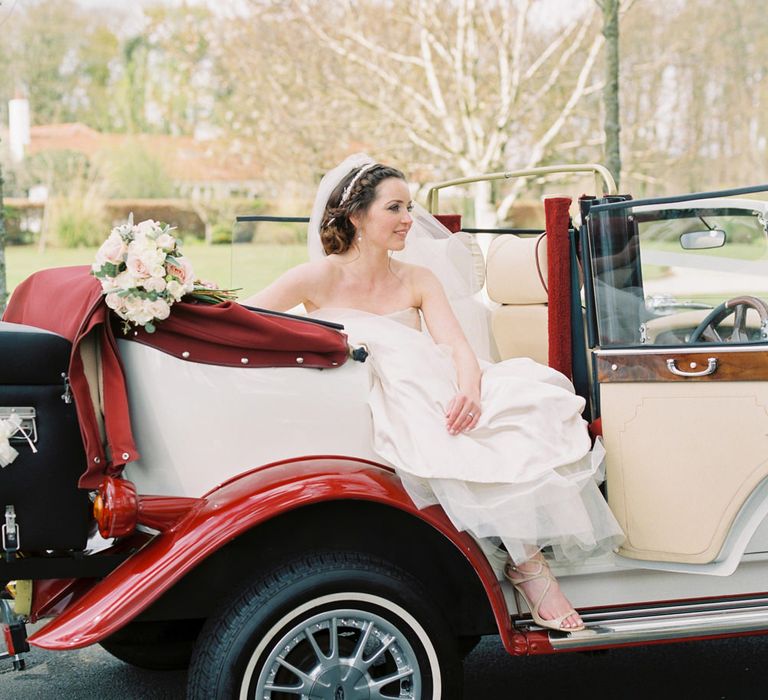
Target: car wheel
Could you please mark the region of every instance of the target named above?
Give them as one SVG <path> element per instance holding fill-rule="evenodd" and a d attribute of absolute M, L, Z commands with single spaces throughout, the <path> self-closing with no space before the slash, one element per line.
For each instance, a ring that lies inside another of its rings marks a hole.
<path fill-rule="evenodd" d="M 247 698 L 262 700 L 361 700 L 394 698 L 416 700 L 445 700 L 462 698 L 463 673 L 455 639 L 442 615 L 418 580 L 391 564 L 357 552 L 329 552 L 303 556 L 278 568 L 272 573 L 251 583 L 203 627 L 192 659 L 188 687 L 188 698 L 200 700 Z"/>
<path fill-rule="evenodd" d="M 109 637 L 101 641 L 100 645 L 113 656 L 130 665 L 149 670 L 179 670 L 188 668 L 195 640 L 202 626 L 202 620 L 176 620 L 172 621 L 151 621 L 130 623 Z"/>

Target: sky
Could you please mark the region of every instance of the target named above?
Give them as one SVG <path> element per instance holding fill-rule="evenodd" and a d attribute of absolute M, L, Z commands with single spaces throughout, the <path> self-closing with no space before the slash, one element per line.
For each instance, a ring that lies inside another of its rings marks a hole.
<path fill-rule="evenodd" d="M 171 5 L 192 4 L 209 4 L 214 10 L 225 11 L 242 5 L 243 0 L 129 0 L 76 0 L 81 7 L 88 9 L 119 9 L 130 24 L 125 28 L 130 31 L 140 28 L 141 18 L 141 8 L 160 3 Z M 579 13 L 593 0 L 540 0 L 534 3 L 532 11 L 532 19 L 534 23 L 540 22 L 545 24 L 549 23 L 566 22 Z M 0 0 L 0 25 L 16 9 L 22 6 L 26 0 Z"/>

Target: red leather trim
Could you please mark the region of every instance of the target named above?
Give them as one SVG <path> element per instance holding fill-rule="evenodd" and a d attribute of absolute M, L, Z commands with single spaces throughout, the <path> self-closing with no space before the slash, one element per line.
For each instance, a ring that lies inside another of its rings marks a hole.
<path fill-rule="evenodd" d="M 562 197 L 545 198 L 544 205 L 545 209 L 548 276 L 548 364 L 552 367 L 572 379 L 570 286 L 569 213 L 571 199 Z"/>
<path fill-rule="evenodd" d="M 175 304 L 169 317 L 157 325 L 156 332 L 149 334 L 142 328 L 132 330 L 126 338 L 158 349 L 177 358 L 191 362 L 243 368 L 276 367 L 331 368 L 343 365 L 347 359 L 347 336 L 341 331 L 306 319 L 272 315 L 251 310 L 231 301 L 213 305 L 189 302 Z"/>
<path fill-rule="evenodd" d="M 35 273 L 18 285 L 3 316 L 4 320 L 45 329 L 63 336 L 72 343 L 69 377 L 87 458 L 86 470 L 77 484 L 82 488 L 96 488 L 103 473 L 116 474 L 120 472 L 125 463 L 139 458 L 130 427 L 127 396 L 122 368 L 117 352 L 108 309 L 104 303 L 100 283 L 91 274 L 88 265 L 43 270 Z M 112 459 L 111 464 L 107 462 L 79 352 L 79 345 L 89 334 L 96 334 L 100 340 L 105 412 L 104 422 L 107 442 Z"/>
<path fill-rule="evenodd" d="M 97 583 L 57 618 L 30 637 L 30 643 L 46 649 L 74 649 L 93 644 L 120 629 L 208 556 L 247 530 L 283 512 L 321 501 L 355 499 L 382 503 L 409 513 L 430 524 L 454 544 L 473 567 L 486 591 L 504 644 L 510 653 L 523 653 L 525 638 L 513 630 L 499 582 L 477 543 L 466 533 L 456 531 L 443 511 L 437 505 L 420 511 L 413 505 L 395 474 L 389 469 L 371 462 L 343 457 L 321 456 L 280 462 L 257 469 L 231 480 L 209 494 L 173 527 L 159 535 L 104 579 Z"/>
<path fill-rule="evenodd" d="M 462 216 L 459 214 L 433 214 L 434 218 L 436 219 L 452 233 L 455 233 L 461 230 L 461 226 Z"/>

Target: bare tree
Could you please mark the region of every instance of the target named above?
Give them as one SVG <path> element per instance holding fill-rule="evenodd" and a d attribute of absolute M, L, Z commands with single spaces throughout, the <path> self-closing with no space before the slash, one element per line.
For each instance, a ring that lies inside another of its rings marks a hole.
<path fill-rule="evenodd" d="M 604 39 L 596 30 L 596 7 L 587 5 L 584 14 L 558 27 L 535 18 L 535 4 L 527 0 L 494 3 L 464 0 L 448 3 L 437 0 L 345 1 L 337 3 L 301 0 L 288 4 L 253 0 L 250 7 L 259 14 L 258 22 L 238 22 L 243 34 L 235 50 L 229 47 L 238 81 L 232 91 L 249 94 L 248 110 L 241 110 L 237 119 L 244 130 L 256 120 L 262 129 L 279 112 L 283 122 L 274 127 L 293 132 L 295 143 L 315 143 L 329 146 L 316 151 L 316 170 L 328 165 L 333 144 L 373 146 L 379 156 L 406 161 L 424 178 L 434 178 L 537 165 L 544 162 L 566 130 L 582 98 L 596 91 L 590 77 Z M 476 221 L 488 223 L 495 218 L 488 184 L 479 187 L 475 199 Z M 289 102 L 296 111 L 283 110 L 280 104 Z M 516 191 L 501 204 L 510 205 Z M 270 41 L 258 41 L 267 32 Z"/>
<path fill-rule="evenodd" d="M 605 146 L 605 164 L 611 172 L 618 186 L 620 181 L 621 169 L 620 140 L 620 113 L 619 90 L 620 59 L 619 50 L 619 11 L 622 0 L 596 0 L 603 14 L 603 35 L 606 41 L 605 60 L 605 83 L 603 89 Z"/>

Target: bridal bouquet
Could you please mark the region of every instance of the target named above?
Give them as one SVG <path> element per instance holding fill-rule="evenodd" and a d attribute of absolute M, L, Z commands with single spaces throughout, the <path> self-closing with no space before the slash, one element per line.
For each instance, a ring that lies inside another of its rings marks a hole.
<path fill-rule="evenodd" d="M 201 301 L 215 303 L 236 298 L 233 291 L 218 289 L 214 284 L 195 280 L 192 265 L 180 251 L 180 240 L 171 234 L 172 227 L 149 219 L 134 225 L 131 214 L 127 223 L 115 227 L 99 249 L 91 269 L 94 276 L 100 280 L 106 304 L 123 320 L 123 330 L 126 334 L 132 326 L 142 326 L 149 334 L 155 331 L 157 322 L 168 317 L 173 304 L 188 295 Z"/>

